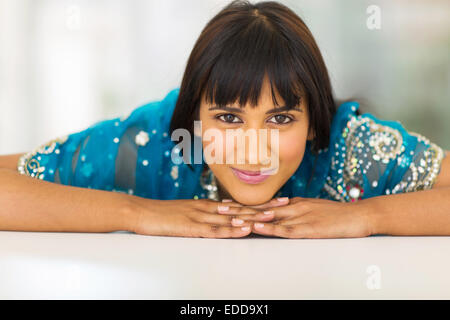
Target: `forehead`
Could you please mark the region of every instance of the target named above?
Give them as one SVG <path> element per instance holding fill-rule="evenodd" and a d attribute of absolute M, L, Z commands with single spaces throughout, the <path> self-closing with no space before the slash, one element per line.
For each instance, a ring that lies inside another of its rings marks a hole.
<path fill-rule="evenodd" d="M 251 106 L 250 102 L 243 106 L 240 106 L 238 98 L 234 103 L 227 104 L 228 106 L 237 107 L 241 107 L 247 110 L 255 109 L 255 112 L 259 110 L 264 111 L 278 107 L 284 106 L 284 101 L 277 91 L 277 90 L 274 86 L 273 90 L 273 94 L 270 84 L 270 82 L 266 76 L 263 82 L 261 89 L 260 95 L 258 98 L 258 102 L 257 106 Z M 215 102 L 210 103 L 205 100 L 205 92 L 202 92 L 201 104 L 207 106 L 214 106 Z M 275 96 L 275 101 L 273 100 Z"/>

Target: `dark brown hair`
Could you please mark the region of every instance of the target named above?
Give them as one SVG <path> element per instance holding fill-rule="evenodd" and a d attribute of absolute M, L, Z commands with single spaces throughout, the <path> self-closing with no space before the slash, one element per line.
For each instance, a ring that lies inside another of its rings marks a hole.
<path fill-rule="evenodd" d="M 218 106 L 224 106 L 238 101 L 241 107 L 245 106 L 249 100 L 251 106 L 257 106 L 264 77 L 269 77 L 274 104 L 279 105 L 275 98 L 274 89 L 281 96 L 287 107 L 292 108 L 300 104 L 301 99 L 306 99 L 309 113 L 310 130 L 316 134 L 311 148 L 314 153 L 321 149 L 328 148 L 332 118 L 337 110 L 327 69 L 319 49 L 310 31 L 301 18 L 286 6 L 274 1 L 264 1 L 252 5 L 249 1 L 237 0 L 230 3 L 209 21 L 201 33 L 189 57 L 170 125 L 170 133 L 179 128 L 188 129 L 193 137 L 194 120 L 199 120 L 199 112 L 202 95 L 205 94 L 205 100 Z"/>

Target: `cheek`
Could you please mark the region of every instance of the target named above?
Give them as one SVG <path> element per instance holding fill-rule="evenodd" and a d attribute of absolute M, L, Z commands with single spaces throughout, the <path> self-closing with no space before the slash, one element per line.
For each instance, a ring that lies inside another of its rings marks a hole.
<path fill-rule="evenodd" d="M 287 165 L 298 166 L 302 160 L 305 150 L 307 138 L 306 134 L 298 131 L 293 131 L 289 132 L 286 132 L 280 135 L 279 151 L 280 163 Z"/>
<path fill-rule="evenodd" d="M 227 151 L 226 148 L 226 135 L 224 130 L 219 127 L 215 126 L 207 121 L 202 124 L 202 138 L 203 149 L 205 152 L 204 156 L 207 157 L 212 156 L 213 158 L 209 161 L 220 161 L 225 164 Z"/>
<path fill-rule="evenodd" d="M 290 130 L 292 131 L 280 133 L 279 138 L 279 148 L 278 152 L 279 158 L 279 162 L 286 166 L 298 166 L 302 161 L 306 146 L 307 136 L 302 130 Z M 239 153 L 236 149 L 236 139 L 230 139 L 228 144 L 225 131 L 207 122 L 203 124 L 203 135 L 207 129 L 212 129 L 219 130 L 221 133 L 221 139 L 214 143 L 215 139 L 213 138 L 209 141 L 203 140 L 203 148 L 205 149 L 212 143 L 213 143 L 208 150 L 211 151 L 211 155 L 215 157 L 222 158 L 222 163 L 226 163 L 227 160 L 231 161 L 234 163 Z M 219 157 L 219 154 L 215 154 L 221 150 L 222 157 Z M 230 159 L 227 159 L 227 155 L 230 155 Z M 245 161 L 245 158 L 240 160 Z M 234 154 L 234 158 L 231 157 Z M 248 143 L 247 139 L 246 143 Z"/>

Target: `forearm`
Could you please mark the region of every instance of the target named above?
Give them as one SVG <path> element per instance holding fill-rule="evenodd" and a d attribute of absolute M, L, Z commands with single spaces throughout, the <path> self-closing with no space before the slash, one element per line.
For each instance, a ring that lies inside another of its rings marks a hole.
<path fill-rule="evenodd" d="M 359 201 L 358 206 L 360 209 L 367 213 L 367 219 L 373 234 L 405 235 L 450 235 L 450 187 L 422 191 L 374 197 Z"/>
<path fill-rule="evenodd" d="M 0 169 L 0 231 L 34 231 L 57 232 L 109 232 L 129 229 L 133 222 L 133 217 L 128 205 L 130 195 L 113 192 L 67 186 L 31 178 L 9 169 Z"/>

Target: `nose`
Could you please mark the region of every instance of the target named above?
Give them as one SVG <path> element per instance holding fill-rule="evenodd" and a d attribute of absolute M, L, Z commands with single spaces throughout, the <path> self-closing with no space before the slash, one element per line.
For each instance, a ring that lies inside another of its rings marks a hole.
<path fill-rule="evenodd" d="M 237 143 L 235 140 L 234 150 L 237 155 L 237 164 L 251 164 L 256 165 L 252 168 L 247 166 L 247 170 L 259 170 L 261 166 L 265 166 L 271 162 L 271 155 L 272 157 L 274 139 L 276 135 L 271 131 L 275 129 L 271 129 L 256 127 L 248 127 L 237 132 Z"/>

